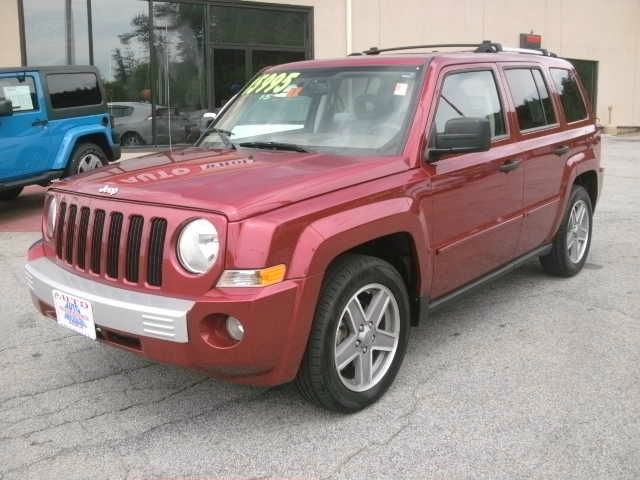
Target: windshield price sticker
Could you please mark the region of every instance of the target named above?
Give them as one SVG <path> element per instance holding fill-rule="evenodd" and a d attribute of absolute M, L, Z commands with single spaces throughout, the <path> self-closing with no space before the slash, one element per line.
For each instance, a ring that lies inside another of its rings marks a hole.
<path fill-rule="evenodd" d="M 394 90 L 394 95 L 399 96 L 406 96 L 408 92 L 408 87 L 409 87 L 408 83 L 397 83 Z"/>
<path fill-rule="evenodd" d="M 261 75 L 250 84 L 248 88 L 243 91 L 242 95 L 244 96 L 252 94 L 276 94 L 281 93 L 290 86 L 293 81 L 302 74 L 298 72 L 283 72 L 281 73 L 274 73 Z"/>

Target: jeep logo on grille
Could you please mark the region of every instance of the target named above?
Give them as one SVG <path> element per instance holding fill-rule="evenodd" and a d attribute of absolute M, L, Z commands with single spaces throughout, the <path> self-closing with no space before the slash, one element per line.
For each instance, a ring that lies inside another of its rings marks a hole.
<path fill-rule="evenodd" d="M 104 185 L 103 187 L 99 189 L 99 193 L 107 194 L 112 196 L 118 193 L 119 189 L 116 187 L 111 186 L 107 185 Z"/>

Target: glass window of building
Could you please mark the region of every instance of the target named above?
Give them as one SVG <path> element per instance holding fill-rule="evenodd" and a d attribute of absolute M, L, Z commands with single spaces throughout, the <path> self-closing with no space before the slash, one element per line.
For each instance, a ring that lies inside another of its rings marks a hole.
<path fill-rule="evenodd" d="M 114 116 L 114 126 L 125 146 L 135 146 L 154 143 L 151 115 L 152 88 L 151 35 L 148 2 L 139 0 L 92 0 L 94 61 L 104 79 L 106 96 L 110 111 L 119 114 Z"/>
<path fill-rule="evenodd" d="M 221 107 L 236 94 L 247 80 L 264 67 L 302 60 L 311 57 L 309 14 L 307 10 L 284 8 L 277 5 L 258 8 L 247 6 L 213 6 L 209 8 L 208 36 L 213 58 L 213 104 L 216 109 Z"/>
<path fill-rule="evenodd" d="M 155 73 L 154 91 L 156 107 L 156 131 L 158 143 L 193 143 L 200 136 L 200 122 L 208 107 L 208 100 L 206 78 L 206 59 L 205 38 L 206 20 L 204 5 L 170 2 L 153 2 L 153 12 L 154 40 L 157 69 Z"/>
<path fill-rule="evenodd" d="M 106 100 L 115 119 L 114 124 L 125 145 L 190 143 L 197 139 L 209 121 L 202 116 L 209 111 L 215 112 L 231 99 L 256 72 L 267 66 L 307 59 L 312 56 L 310 17 L 311 8 L 286 5 L 241 2 L 234 4 L 213 1 L 123 0 L 21 0 L 23 7 L 27 62 L 31 65 L 95 64 L 104 82 Z"/>
<path fill-rule="evenodd" d="M 48 65 L 81 64 L 85 65 L 90 63 L 88 28 L 87 0 L 23 0 L 24 26 L 27 50 L 26 55 L 28 64 L 41 66 Z"/>

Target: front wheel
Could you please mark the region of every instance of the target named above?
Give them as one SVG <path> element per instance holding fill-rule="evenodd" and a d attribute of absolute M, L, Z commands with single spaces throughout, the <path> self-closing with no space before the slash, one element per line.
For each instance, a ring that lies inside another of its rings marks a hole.
<path fill-rule="evenodd" d="M 328 272 L 323 286 L 307 348 L 296 382 L 301 394 L 309 400 L 327 409 L 348 413 L 356 412 L 377 401 L 391 385 L 401 365 L 408 341 L 410 312 L 407 292 L 403 279 L 394 267 L 378 258 L 360 255 L 345 255 L 336 262 Z"/>
<path fill-rule="evenodd" d="M 540 262 L 547 273 L 558 276 L 569 277 L 576 275 L 583 267 L 586 262 L 590 248 L 592 233 L 592 223 L 593 209 L 590 196 L 582 186 L 577 185 L 573 187 L 563 222 L 554 238 L 551 252 L 547 255 L 540 257 Z"/>

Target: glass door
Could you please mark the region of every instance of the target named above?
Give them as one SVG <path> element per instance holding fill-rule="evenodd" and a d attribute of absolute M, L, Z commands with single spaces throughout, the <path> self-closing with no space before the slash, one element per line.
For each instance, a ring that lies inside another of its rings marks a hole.
<path fill-rule="evenodd" d="M 252 51 L 252 74 L 257 73 L 260 69 L 269 66 L 304 60 L 306 59 L 306 55 L 304 51 L 269 50 L 259 50 L 257 49 Z"/>
<path fill-rule="evenodd" d="M 213 82 L 213 104 L 216 111 L 220 108 L 240 90 L 246 81 L 247 76 L 246 49 L 234 48 L 212 48 Z"/>
<path fill-rule="evenodd" d="M 311 58 L 312 53 L 311 44 L 310 9 L 306 7 L 257 6 L 253 5 L 212 5 L 208 7 L 208 21 L 207 40 L 209 44 L 209 86 L 210 108 L 215 111 L 220 108 L 239 91 L 252 76 L 266 66 L 274 65 Z"/>

